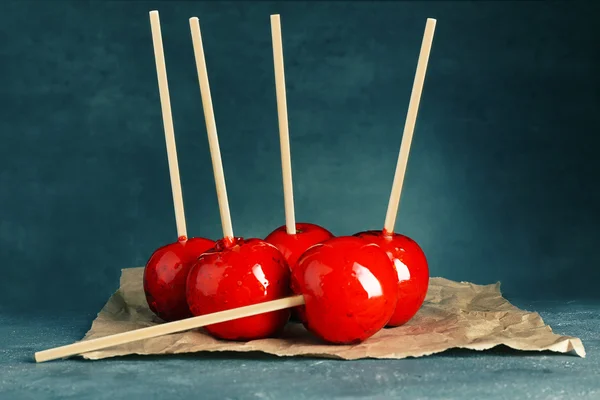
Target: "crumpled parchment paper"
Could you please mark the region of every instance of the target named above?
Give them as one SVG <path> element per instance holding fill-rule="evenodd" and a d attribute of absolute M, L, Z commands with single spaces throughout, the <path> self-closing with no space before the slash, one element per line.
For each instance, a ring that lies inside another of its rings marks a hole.
<path fill-rule="evenodd" d="M 298 323 L 289 323 L 282 337 L 246 342 L 231 342 L 215 339 L 199 330 L 190 331 L 144 340 L 84 354 L 85 359 L 99 359 L 133 354 L 146 355 L 186 353 L 206 351 L 235 351 L 240 352 L 259 351 L 279 356 L 309 356 L 350 360 L 365 358 L 396 359 L 425 356 L 454 348 L 485 350 L 502 344 L 517 350 L 539 351 L 546 350 L 563 353 L 572 352 L 585 358 L 585 350 L 579 338 L 554 334 L 537 313 L 524 311 L 512 305 L 501 295 L 499 283 L 488 285 L 478 285 L 439 278 L 431 278 L 429 289 L 425 302 L 416 316 L 404 326 L 382 330 L 366 341 L 357 345 L 327 345 L 315 338 Z M 143 290 L 143 268 L 129 268 L 122 271 L 120 288 L 108 301 L 95 320 L 83 340 L 101 337 L 157 324 L 162 322 L 148 309 Z"/>

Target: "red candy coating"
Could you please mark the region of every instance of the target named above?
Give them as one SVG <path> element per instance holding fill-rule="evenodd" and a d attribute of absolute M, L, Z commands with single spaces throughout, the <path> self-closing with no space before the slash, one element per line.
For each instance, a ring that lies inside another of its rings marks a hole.
<path fill-rule="evenodd" d="M 388 322 L 396 308 L 398 279 L 392 263 L 386 253 L 377 246 L 355 237 L 337 237 L 311 247 L 301 256 L 296 267 L 292 272 L 292 288 L 295 293 L 304 295 L 305 305 L 298 308 L 299 315 L 306 328 L 325 341 L 340 344 L 351 344 L 363 341 L 382 329 Z"/>
<path fill-rule="evenodd" d="M 308 223 L 296 223 L 296 235 L 289 235 L 285 225 L 276 229 L 265 238 L 265 241 L 275 246 L 283 255 L 291 269 L 293 269 L 301 255 L 310 247 L 316 244 L 320 243 L 333 237 L 332 233 L 320 226 Z M 297 322 L 299 321 L 296 310 L 293 308 L 290 321 Z"/>
<path fill-rule="evenodd" d="M 410 320 L 418 311 L 423 303 L 426 296 L 429 282 L 429 273 L 427 261 L 424 253 L 420 247 L 415 241 L 404 235 L 373 230 L 373 231 L 360 232 L 354 235 L 379 246 L 385 251 L 393 262 L 397 272 L 399 282 L 398 285 L 398 304 L 394 313 L 387 326 L 399 326 L 404 324 Z"/>
<path fill-rule="evenodd" d="M 316 244 L 321 243 L 333 237 L 332 233 L 324 228 L 314 224 L 306 223 L 296 223 L 296 235 L 288 235 L 285 225 L 276 229 L 265 238 L 265 241 L 275 246 L 284 256 L 289 266 L 293 269 L 301 255 L 310 247 Z"/>
<path fill-rule="evenodd" d="M 198 257 L 215 245 L 214 241 L 202 238 L 180 238 L 180 241 L 159 248 L 151 256 L 145 267 L 143 283 L 147 302 L 151 310 L 164 321 L 173 321 L 193 316 L 190 312 L 185 298 L 186 282 L 189 271 Z"/>
<path fill-rule="evenodd" d="M 259 239 L 237 239 L 218 241 L 214 249 L 202 255 L 195 264 L 189 274 L 187 284 L 187 302 L 193 315 L 198 316 L 282 298 L 290 295 L 290 271 L 285 259 L 275 247 Z M 253 340 L 274 336 L 282 330 L 289 318 L 290 310 L 286 309 L 206 326 L 206 330 L 215 337 L 230 340 Z"/>

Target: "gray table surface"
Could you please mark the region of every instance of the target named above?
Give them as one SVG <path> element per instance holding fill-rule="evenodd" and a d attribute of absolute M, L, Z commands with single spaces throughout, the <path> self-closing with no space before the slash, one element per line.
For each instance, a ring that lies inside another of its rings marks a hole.
<path fill-rule="evenodd" d="M 555 332 L 580 337 L 588 353 L 585 359 L 570 355 L 561 355 L 548 352 L 518 352 L 502 347 L 483 352 L 456 350 L 418 359 L 341 361 L 304 358 L 279 358 L 258 353 L 244 354 L 228 353 L 157 357 L 136 356 L 94 361 L 74 359 L 38 364 L 33 363 L 32 355 L 36 351 L 65 344 L 80 339 L 89 327 L 94 315 L 35 316 L 0 313 L 0 337 L 2 341 L 0 363 L 0 398 L 7 399 L 145 399 L 190 398 L 203 399 L 376 399 L 403 398 L 428 399 L 600 399 L 600 302 L 530 302 L 512 301 L 521 308 L 539 312 Z"/>

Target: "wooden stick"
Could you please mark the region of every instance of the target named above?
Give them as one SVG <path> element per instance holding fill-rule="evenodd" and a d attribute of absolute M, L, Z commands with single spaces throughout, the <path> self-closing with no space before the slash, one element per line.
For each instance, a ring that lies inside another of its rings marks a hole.
<path fill-rule="evenodd" d="M 176 221 L 177 231 L 179 238 L 187 238 L 187 233 L 182 193 L 179 171 L 177 154 L 170 100 L 165 60 L 162 40 L 160 23 L 158 10 L 149 12 L 151 27 L 155 59 L 159 89 L 163 121 L 167 151 L 168 161 Z"/>
<path fill-rule="evenodd" d="M 393 233 L 398 211 L 401 193 L 407 165 L 410 148 L 415 127 L 420 100 L 423 87 L 436 24 L 436 20 L 429 18 L 427 21 L 423 38 L 414 81 L 407 114 L 402 140 L 390 197 L 384 227 L 384 232 Z"/>
<path fill-rule="evenodd" d="M 286 230 L 288 234 L 292 235 L 296 234 L 296 230 L 293 193 L 290 147 L 287 106 L 285 80 L 280 15 L 270 15 L 271 25 L 273 53 L 278 114 L 281 156 L 284 196 L 286 226 Z"/>
<path fill-rule="evenodd" d="M 200 88 L 201 95 L 210 150 L 216 187 L 224 238 L 233 238 L 233 231 L 223 168 L 211 96 L 207 70 L 198 17 L 194 17 L 189 20 Z"/>
<path fill-rule="evenodd" d="M 304 304 L 304 298 L 301 294 L 276 300 L 233 309 L 153 326 L 94 339 L 87 340 L 68 345 L 42 351 L 35 353 L 35 359 L 38 363 L 72 356 L 137 341 L 185 331 L 232 320 L 299 306 Z"/>

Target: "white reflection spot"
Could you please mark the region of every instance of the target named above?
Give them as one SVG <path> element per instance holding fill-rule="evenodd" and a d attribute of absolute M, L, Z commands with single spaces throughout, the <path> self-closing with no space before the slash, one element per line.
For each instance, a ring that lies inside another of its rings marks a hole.
<path fill-rule="evenodd" d="M 411 279 L 410 278 L 410 272 L 408 268 L 403 262 L 396 258 L 394 260 L 395 269 L 396 269 L 399 281 L 400 282 Z"/>
<path fill-rule="evenodd" d="M 370 270 L 361 265 L 357 263 L 354 263 L 353 270 L 362 286 L 367 293 L 368 298 L 378 297 L 382 295 L 382 288 L 380 283 L 376 277 L 372 274 Z"/>
<path fill-rule="evenodd" d="M 252 269 L 252 271 L 257 280 L 261 283 L 264 289 L 264 293 L 266 294 L 268 286 L 269 286 L 269 282 L 266 277 L 264 273 L 260 264 L 255 264 Z"/>

